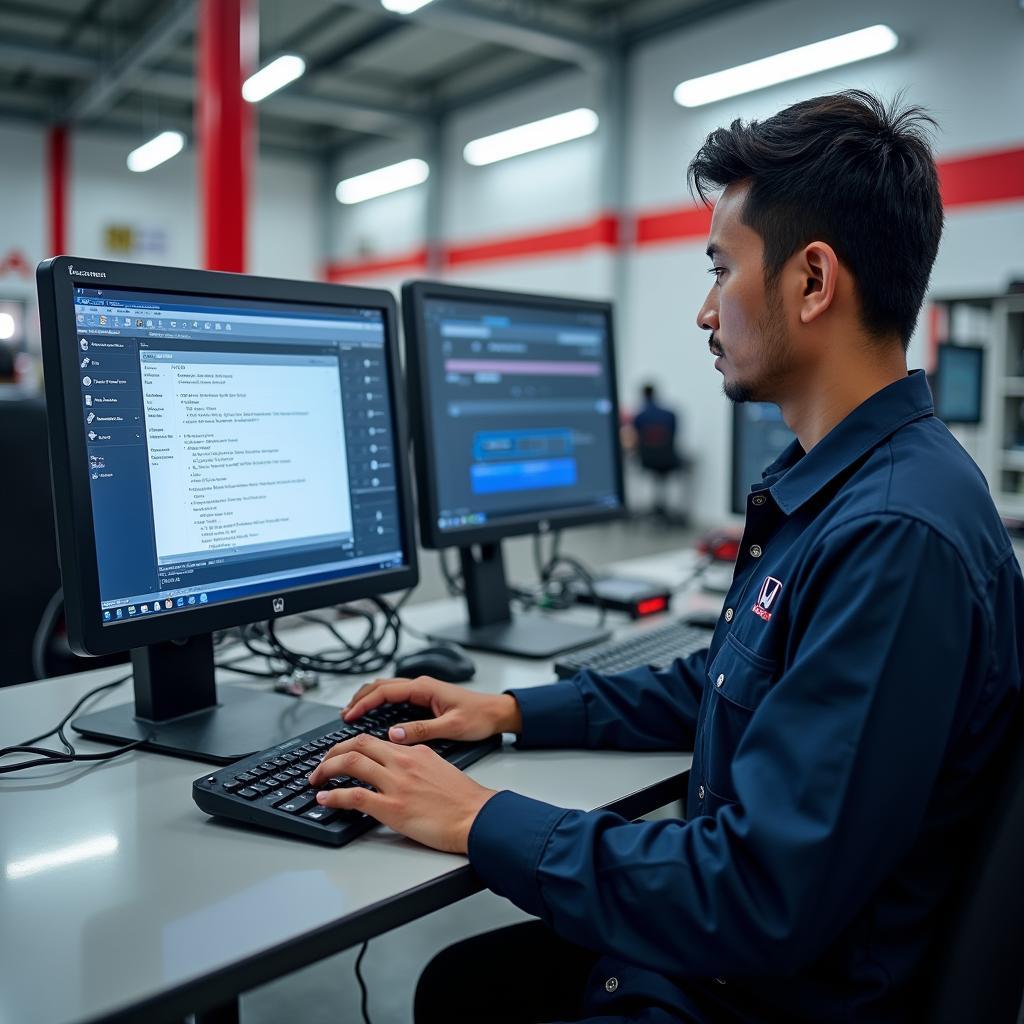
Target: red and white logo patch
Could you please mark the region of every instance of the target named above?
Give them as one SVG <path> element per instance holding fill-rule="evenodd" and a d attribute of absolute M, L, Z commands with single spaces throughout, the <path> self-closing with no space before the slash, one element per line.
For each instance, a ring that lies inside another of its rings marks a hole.
<path fill-rule="evenodd" d="M 764 579 L 757 601 L 750 610 L 767 622 L 771 619 L 772 614 L 769 610 L 781 591 L 783 585 L 780 580 L 769 576 Z"/>

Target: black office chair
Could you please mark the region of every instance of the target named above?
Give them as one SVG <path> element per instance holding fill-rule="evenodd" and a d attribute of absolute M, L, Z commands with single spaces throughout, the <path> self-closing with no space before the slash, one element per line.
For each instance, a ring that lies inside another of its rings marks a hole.
<path fill-rule="evenodd" d="M 0 653 L 0 685 L 19 683 L 36 678 L 32 665 L 32 642 L 44 611 L 60 585 L 51 494 L 45 405 L 40 398 L 0 398 L 0 464 L 6 484 L 4 500 L 0 504 L 0 543 L 3 547 L 3 573 L 0 579 L 0 614 L 5 640 Z"/>
<path fill-rule="evenodd" d="M 692 467 L 691 460 L 681 455 L 677 449 L 674 434 L 666 427 L 660 424 L 651 424 L 638 429 L 636 453 L 641 467 L 653 476 L 655 487 L 655 496 L 651 514 L 672 525 L 685 526 L 689 524 L 689 513 L 684 509 L 673 512 L 668 507 L 667 494 L 670 478 L 675 474 L 688 475 Z"/>
<path fill-rule="evenodd" d="M 970 1020 L 990 1024 L 1017 1024 L 1024 995 L 1024 709 L 1020 709 L 992 774 L 994 797 L 959 887 L 949 900 L 950 911 L 929 956 L 930 1004 L 925 1019 L 928 1024 L 964 1024 Z"/>

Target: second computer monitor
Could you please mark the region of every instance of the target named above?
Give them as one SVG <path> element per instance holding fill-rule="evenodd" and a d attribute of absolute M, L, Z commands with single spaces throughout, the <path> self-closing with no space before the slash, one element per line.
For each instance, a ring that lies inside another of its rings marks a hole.
<path fill-rule="evenodd" d="M 414 427 L 421 540 L 426 548 L 460 547 L 472 629 L 457 638 L 472 645 L 491 647 L 496 632 L 505 637 L 498 649 L 541 657 L 594 638 L 570 637 L 571 628 L 559 623 L 562 639 L 521 650 L 509 638 L 514 623 L 509 611 L 499 544 L 504 537 L 614 519 L 624 515 L 612 310 L 608 303 L 455 286 L 417 281 L 403 288 L 407 374 Z M 536 636 L 543 623 L 531 623 Z"/>

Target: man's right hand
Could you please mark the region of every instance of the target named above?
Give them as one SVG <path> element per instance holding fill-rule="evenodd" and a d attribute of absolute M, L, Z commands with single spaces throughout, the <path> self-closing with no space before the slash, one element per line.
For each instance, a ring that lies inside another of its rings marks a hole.
<path fill-rule="evenodd" d="M 522 728 L 521 714 L 515 698 L 506 694 L 496 695 L 479 693 L 425 676 L 412 679 L 379 679 L 360 688 L 342 712 L 345 722 L 353 722 L 372 709 L 382 705 L 406 702 L 431 709 L 434 719 L 399 724 L 390 728 L 389 739 L 396 743 L 413 744 L 441 738 L 468 741 L 480 740 L 502 732 L 520 732 Z"/>

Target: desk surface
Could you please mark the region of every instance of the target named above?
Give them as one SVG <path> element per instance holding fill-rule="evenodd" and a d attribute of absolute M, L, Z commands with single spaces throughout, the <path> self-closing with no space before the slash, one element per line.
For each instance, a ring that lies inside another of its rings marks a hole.
<path fill-rule="evenodd" d="M 110 1016 L 151 1021 L 218 1004 L 233 995 L 462 898 L 481 888 L 464 857 L 429 850 L 381 828 L 338 850 L 220 823 L 200 812 L 191 799 L 191 782 L 205 770 L 196 762 L 135 751 L 106 763 L 43 768 L 0 778 L 2 806 L 0 908 L 0 1024 L 87 1021 Z M 485 786 L 515 791 L 562 806 L 587 809 L 610 806 L 633 818 L 679 797 L 689 754 L 516 750 L 507 744 L 468 771 Z M 0 743 L 11 743 L 55 724 L 79 696 L 119 671 L 107 670 L 0 689 Z M 551 681 L 548 664 L 476 653 L 476 689 L 493 692 Z M 464 615 L 461 601 L 442 601 L 409 608 L 403 616 L 421 631 Z M 683 578 L 687 561 L 678 557 L 623 563 L 635 573 Z M 366 679 L 323 679 L 315 699 L 335 708 Z M 95 707 L 131 700 L 130 684 L 100 698 Z M 297 646 L 322 643 L 322 635 L 306 636 L 305 627 L 289 635 Z M 82 752 L 103 747 L 75 739 Z M 569 613 L 588 622 L 593 610 Z"/>

